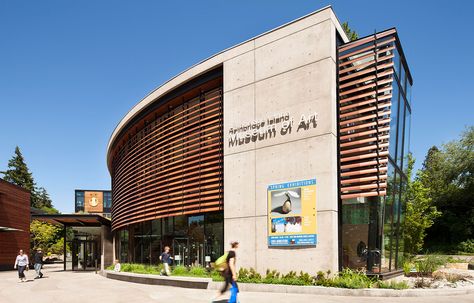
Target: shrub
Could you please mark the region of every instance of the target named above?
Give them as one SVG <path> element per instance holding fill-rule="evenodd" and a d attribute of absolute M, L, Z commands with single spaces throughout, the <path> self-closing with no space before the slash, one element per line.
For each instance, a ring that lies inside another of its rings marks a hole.
<path fill-rule="evenodd" d="M 474 239 L 469 239 L 467 240 L 462 242 L 458 245 L 458 249 L 460 252 L 467 253 L 474 253 Z"/>
<path fill-rule="evenodd" d="M 207 271 L 204 267 L 200 266 L 192 266 L 189 271 L 189 274 L 193 276 L 204 277 L 208 276 L 208 272 Z"/>
<path fill-rule="evenodd" d="M 175 267 L 174 267 L 172 271 L 172 274 L 175 275 L 187 275 L 189 273 L 187 268 L 185 266 L 179 265 Z"/>
<path fill-rule="evenodd" d="M 238 280 L 244 283 L 263 283 L 261 275 L 253 268 L 248 269 L 242 268 L 240 268 L 238 275 Z"/>
<path fill-rule="evenodd" d="M 374 280 L 370 278 L 362 272 L 358 271 L 350 270 L 352 269 L 344 268 L 335 278 L 329 279 L 331 286 L 345 288 L 357 289 L 358 288 L 369 288 L 374 284 Z"/>
<path fill-rule="evenodd" d="M 403 270 L 405 275 L 408 276 L 412 271 L 412 269 L 415 269 L 416 271 L 416 267 L 414 263 L 410 262 L 404 262 L 403 265 Z"/>
<path fill-rule="evenodd" d="M 213 281 L 224 281 L 224 279 L 221 273 L 222 272 L 220 272 L 216 270 L 212 270 L 210 274 L 211 277 Z"/>
<path fill-rule="evenodd" d="M 415 261 L 417 272 L 422 273 L 432 273 L 438 269 L 438 268 L 447 263 L 447 258 L 442 256 L 429 254 L 424 257 L 420 259 Z"/>
<path fill-rule="evenodd" d="M 389 281 L 377 281 L 375 284 L 375 286 L 379 288 L 390 289 L 400 290 L 404 289 L 408 289 L 409 287 L 408 283 L 405 281 L 399 281 L 391 280 Z"/>

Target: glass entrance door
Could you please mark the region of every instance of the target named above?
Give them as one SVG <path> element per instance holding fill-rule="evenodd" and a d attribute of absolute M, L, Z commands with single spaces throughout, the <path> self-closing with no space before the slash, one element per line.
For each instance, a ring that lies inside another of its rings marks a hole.
<path fill-rule="evenodd" d="M 97 242 L 92 240 L 85 240 L 75 239 L 73 242 L 73 252 L 72 250 L 73 255 L 72 270 L 96 270 L 96 260 L 97 262 L 97 266 L 101 265 L 100 264 L 98 258 Z"/>

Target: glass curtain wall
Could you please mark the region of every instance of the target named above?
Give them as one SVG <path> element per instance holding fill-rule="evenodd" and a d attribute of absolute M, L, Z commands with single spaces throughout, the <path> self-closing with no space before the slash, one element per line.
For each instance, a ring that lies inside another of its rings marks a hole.
<path fill-rule="evenodd" d="M 128 262 L 148 264 L 159 264 L 159 257 L 165 246 L 169 246 L 171 250 L 171 254 L 175 257 L 175 264 L 186 265 L 197 265 L 208 266 L 223 254 L 223 212 L 218 212 L 194 216 L 183 216 L 168 217 L 135 224 L 127 228 L 121 229 L 116 233 L 116 258 L 123 262 Z"/>
<path fill-rule="evenodd" d="M 390 110 L 389 153 L 387 169 L 387 187 L 386 196 L 374 197 L 362 197 L 342 200 L 342 267 L 360 269 L 374 273 L 382 273 L 397 270 L 403 265 L 404 252 L 403 227 L 406 199 L 405 195 L 407 180 L 406 171 L 408 166 L 410 129 L 411 123 L 411 82 L 407 75 L 405 59 L 400 56 L 398 39 L 393 42 L 392 59 L 394 72 L 393 77 L 391 105 Z"/>

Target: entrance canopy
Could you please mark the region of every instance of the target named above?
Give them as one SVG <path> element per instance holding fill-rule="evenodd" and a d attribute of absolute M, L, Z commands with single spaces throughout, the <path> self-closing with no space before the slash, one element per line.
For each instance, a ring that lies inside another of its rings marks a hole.
<path fill-rule="evenodd" d="M 79 226 L 92 227 L 96 226 L 99 227 L 103 225 L 111 226 L 111 221 L 99 215 L 91 214 L 32 214 L 31 219 L 53 224 L 60 224 L 66 226 Z"/>

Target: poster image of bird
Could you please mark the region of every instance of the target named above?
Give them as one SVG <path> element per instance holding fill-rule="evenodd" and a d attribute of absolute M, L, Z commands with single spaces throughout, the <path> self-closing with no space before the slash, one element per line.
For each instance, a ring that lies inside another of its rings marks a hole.
<path fill-rule="evenodd" d="M 291 189 L 279 190 L 272 192 L 272 200 L 271 202 L 272 208 L 271 212 L 274 213 L 286 215 L 287 214 L 301 214 L 301 188 L 295 188 Z"/>

